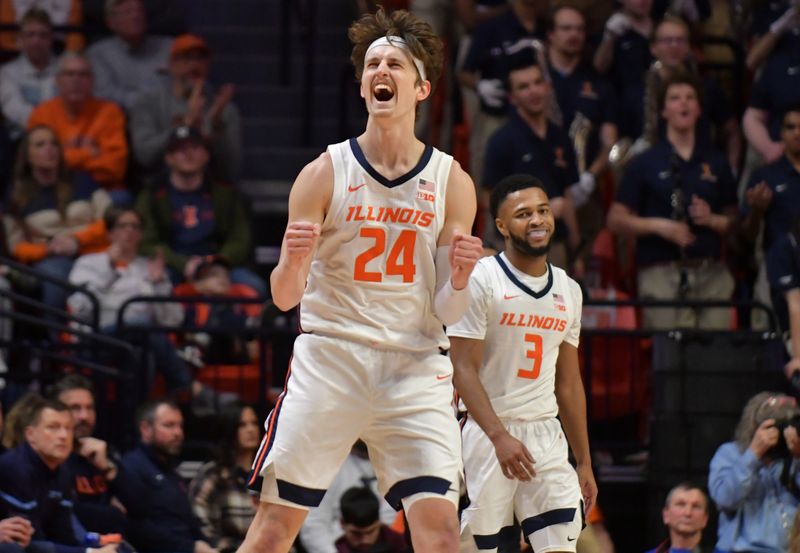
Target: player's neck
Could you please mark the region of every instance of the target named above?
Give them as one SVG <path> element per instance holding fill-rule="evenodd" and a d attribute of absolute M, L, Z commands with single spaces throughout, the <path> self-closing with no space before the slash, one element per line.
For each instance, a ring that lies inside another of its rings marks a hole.
<path fill-rule="evenodd" d="M 405 174 L 415 167 L 425 149 L 425 145 L 415 137 L 413 127 L 413 119 L 409 119 L 410 124 L 406 125 L 404 121 L 394 125 L 387 125 L 370 118 L 365 131 L 357 140 L 367 160 L 373 168 L 385 177 L 391 179 L 399 177 Z"/>
<path fill-rule="evenodd" d="M 545 275 L 547 271 L 547 256 L 543 255 L 538 257 L 533 257 L 518 251 L 511 245 L 507 244 L 504 252 L 506 257 L 515 268 L 524 273 L 534 277 L 540 277 Z"/>

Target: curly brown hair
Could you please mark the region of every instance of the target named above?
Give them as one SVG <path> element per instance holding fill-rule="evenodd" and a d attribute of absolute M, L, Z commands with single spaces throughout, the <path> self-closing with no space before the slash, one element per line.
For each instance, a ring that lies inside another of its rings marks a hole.
<path fill-rule="evenodd" d="M 387 14 L 383 8 L 379 8 L 375 14 L 366 14 L 351 25 L 348 31 L 348 36 L 353 45 L 351 60 L 355 68 L 355 76 L 360 82 L 364 67 L 364 61 L 367 49 L 372 42 L 381 37 L 398 36 L 404 39 L 412 55 L 423 62 L 427 79 L 430 83 L 433 92 L 440 76 L 443 63 L 443 43 L 429 24 L 413 14 L 405 10 L 397 10 Z"/>

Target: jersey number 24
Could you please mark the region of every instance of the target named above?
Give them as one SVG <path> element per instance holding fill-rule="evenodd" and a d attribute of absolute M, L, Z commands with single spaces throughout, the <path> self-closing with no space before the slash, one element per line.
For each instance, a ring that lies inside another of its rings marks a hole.
<path fill-rule="evenodd" d="M 385 265 L 385 275 L 401 275 L 404 283 L 412 283 L 416 272 L 416 267 L 414 263 L 414 253 L 417 234 L 415 230 L 406 229 L 401 231 L 399 235 L 390 248 Z M 354 268 L 354 280 L 365 282 L 383 282 L 384 273 L 377 271 L 367 271 L 367 264 L 374 259 L 384 254 L 387 248 L 387 239 L 386 232 L 383 228 L 373 227 L 361 227 L 360 232 L 360 237 L 374 240 L 374 244 L 356 257 Z"/>

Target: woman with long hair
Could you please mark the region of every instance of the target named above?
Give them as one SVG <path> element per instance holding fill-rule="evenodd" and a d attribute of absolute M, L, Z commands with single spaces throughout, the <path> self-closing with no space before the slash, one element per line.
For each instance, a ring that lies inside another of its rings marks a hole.
<path fill-rule="evenodd" d="M 216 460 L 205 464 L 190 485 L 190 494 L 195 512 L 201 521 L 203 534 L 210 543 L 215 543 L 219 553 L 228 553 L 236 550 L 243 540 L 255 512 L 255 502 L 247 490 L 247 478 L 261 438 L 261 429 L 255 410 L 247 405 L 238 404 L 224 410 L 220 415 L 217 453 Z"/>
<path fill-rule="evenodd" d="M 108 245 L 102 215 L 112 200 L 87 174 L 70 175 L 67 171 L 61 146 L 54 132 L 47 126 L 35 126 L 25 134 L 19 146 L 7 210 L 4 220 L 9 251 L 13 257 L 43 272 L 66 280 L 77 255 L 103 250 Z M 64 308 L 67 290 L 55 284 L 42 282 L 42 301 L 53 307 Z"/>

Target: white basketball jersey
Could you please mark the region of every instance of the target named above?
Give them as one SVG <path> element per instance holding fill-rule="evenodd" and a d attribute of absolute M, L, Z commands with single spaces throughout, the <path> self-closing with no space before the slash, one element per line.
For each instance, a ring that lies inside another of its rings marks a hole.
<path fill-rule="evenodd" d="M 427 351 L 448 346 L 442 324 L 432 311 L 436 280 L 435 259 L 438 238 L 444 222 L 446 189 L 452 157 L 428 146 L 416 167 L 400 178 L 390 181 L 369 165 L 355 138 L 327 147 L 335 170 L 331 204 L 322 225 L 318 249 L 312 262 L 305 292 L 301 304 L 301 326 L 303 331 L 350 339 L 385 349 L 412 351 Z"/>
<path fill-rule="evenodd" d="M 485 340 L 484 357 L 480 371 L 480 379 L 498 416 L 503 419 L 538 420 L 554 417 L 559 413 L 555 393 L 556 362 L 561 344 L 565 342 L 577 347 L 579 342 L 582 296 L 578 284 L 561 269 L 548 264 L 547 275 L 540 277 L 532 277 L 514 268 L 504 254 L 480 260 L 471 276 L 472 302 L 466 315 L 457 323 L 447 328 L 447 334 L 451 336 Z"/>

